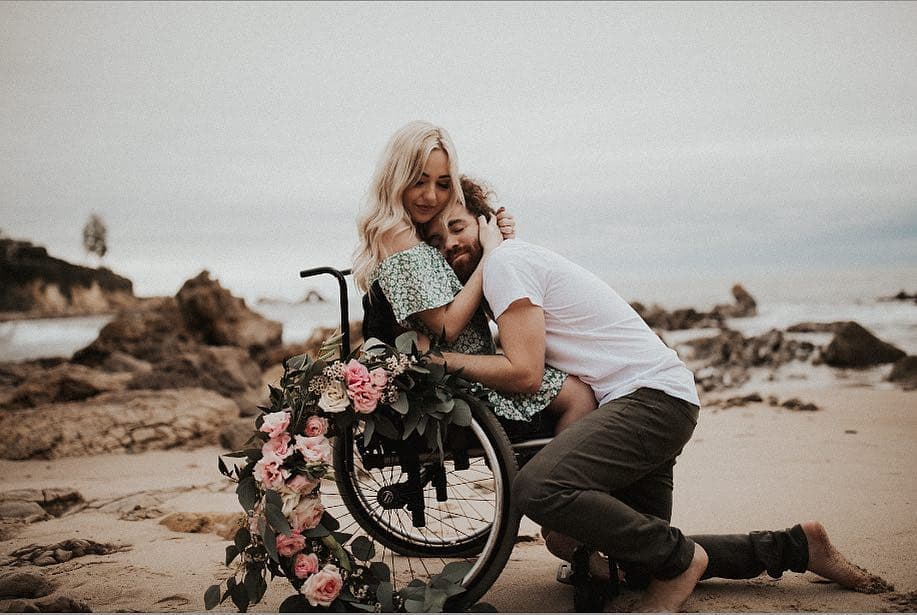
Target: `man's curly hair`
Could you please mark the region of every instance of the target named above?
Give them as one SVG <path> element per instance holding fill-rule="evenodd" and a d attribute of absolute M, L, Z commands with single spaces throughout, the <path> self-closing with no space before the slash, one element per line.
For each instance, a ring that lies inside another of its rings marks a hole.
<path fill-rule="evenodd" d="M 494 209 L 490 204 L 490 200 L 494 195 L 493 191 L 487 186 L 481 182 L 464 175 L 460 176 L 460 184 L 462 189 L 467 210 L 476 217 L 483 215 L 488 222 L 492 215 L 496 213 Z"/>

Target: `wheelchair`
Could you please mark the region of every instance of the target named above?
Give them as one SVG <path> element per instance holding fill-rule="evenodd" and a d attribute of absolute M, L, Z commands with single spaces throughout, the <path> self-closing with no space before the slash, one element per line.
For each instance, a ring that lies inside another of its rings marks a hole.
<path fill-rule="evenodd" d="M 554 432 L 546 417 L 540 417 L 534 424 L 509 421 L 497 417 L 482 401 L 472 396 L 463 397 L 471 409 L 472 419 L 469 427 L 450 426 L 443 453 L 429 449 L 424 439 L 415 434 L 404 441 L 394 441 L 375 433 L 367 444 L 357 423 L 332 438 L 334 483 L 321 486 L 327 510 L 339 520 L 342 532 L 368 538 L 373 545 L 372 560 L 387 564 L 395 590 L 406 587 L 416 578 L 425 582 L 455 561 L 470 565 L 461 580 L 465 592 L 448 598 L 445 611 L 462 611 L 472 606 L 487 592 L 506 566 L 516 541 L 520 519 L 511 503 L 511 487 L 518 468 L 548 443 Z M 364 298 L 363 336 L 393 343 L 397 326 L 390 306 L 376 283 Z M 330 274 L 338 280 L 341 324 L 341 357 L 351 352 L 347 270 L 321 267 L 300 271 L 301 278 Z"/>

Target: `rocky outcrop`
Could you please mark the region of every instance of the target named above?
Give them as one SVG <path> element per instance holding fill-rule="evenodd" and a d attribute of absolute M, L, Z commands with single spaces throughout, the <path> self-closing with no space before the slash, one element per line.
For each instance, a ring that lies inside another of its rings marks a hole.
<path fill-rule="evenodd" d="M 732 293 L 736 301 L 734 304 L 720 304 L 716 306 L 709 312 L 698 311 L 693 308 L 681 308 L 670 312 L 658 305 L 654 305 L 648 308 L 639 302 L 635 302 L 630 305 L 651 328 L 659 330 L 680 330 L 696 328 L 722 328 L 724 319 L 731 318 L 747 317 L 756 315 L 756 301 L 741 285 L 737 284 L 732 287 Z"/>
<path fill-rule="evenodd" d="M 241 412 L 250 412 L 266 397 L 261 385 L 261 366 L 253 357 L 275 356 L 283 348 L 280 344 L 282 326 L 248 309 L 242 299 L 234 297 L 205 271 L 187 282 L 174 298 L 161 298 L 148 302 L 140 309 L 122 313 L 102 329 L 97 339 L 88 346 L 74 354 L 73 360 L 78 363 L 113 371 L 129 370 L 134 374 L 127 385 L 131 389 L 157 390 L 190 387 L 199 387 L 215 391 L 236 401 Z"/>
<path fill-rule="evenodd" d="M 902 358 L 896 361 L 888 378 L 889 381 L 899 384 L 906 390 L 912 390 L 917 389 L 917 356 L 910 355 Z"/>
<path fill-rule="evenodd" d="M 735 304 L 720 304 L 715 306 L 712 313 L 722 318 L 737 318 L 754 316 L 757 314 L 756 301 L 747 290 L 738 283 L 732 287 L 731 292 L 735 300 Z"/>
<path fill-rule="evenodd" d="M 84 503 L 84 499 L 80 493 L 74 490 L 57 488 L 59 489 L 23 489 L 0 492 L 0 519 L 13 519 L 24 520 L 28 522 L 44 519 L 53 516 L 58 517 Z M 41 519 L 28 519 L 32 514 L 36 514 Z M 19 514 L 26 511 L 26 515 Z"/>
<path fill-rule="evenodd" d="M 906 356 L 903 351 L 888 343 L 881 340 L 856 322 L 848 322 L 836 332 L 834 337 L 822 353 L 825 364 L 835 367 L 845 367 L 858 368 L 894 362 Z"/>
<path fill-rule="evenodd" d="M 89 555 L 106 555 L 126 550 L 127 547 L 106 543 L 98 543 L 90 540 L 78 539 L 69 539 L 50 545 L 30 545 L 14 551 L 9 555 L 15 559 L 6 565 L 19 566 L 31 565 L 38 566 L 48 566 L 66 562 L 72 559 Z"/>
<path fill-rule="evenodd" d="M 238 408 L 234 402 L 213 392 L 200 389 L 182 389 L 155 391 L 126 391 L 102 394 L 85 401 L 55 404 L 24 410 L 0 412 L 0 454 L 5 459 L 54 458 L 126 451 L 131 452 L 155 449 L 166 449 L 186 444 L 195 445 L 216 444 L 220 427 L 238 416 Z"/>
<path fill-rule="evenodd" d="M 227 290 L 221 287 L 218 282 L 211 280 L 207 271 L 203 271 L 196 277 L 186 281 L 175 297 L 186 328 L 204 344 L 219 346 L 238 346 L 252 353 L 280 345 L 282 333 L 282 324 L 269 320 L 249 309 L 243 299 L 235 297 Z"/>
<path fill-rule="evenodd" d="M 28 408 L 52 403 L 77 401 L 89 398 L 104 392 L 123 390 L 132 376 L 126 373 L 114 374 L 76 364 L 64 363 L 46 370 L 34 369 L 26 373 L 24 378 L 16 387 L 6 391 L 0 391 L 0 409 Z"/>
<path fill-rule="evenodd" d="M 108 313 L 136 304 L 131 281 L 105 268 L 96 269 L 75 265 L 60 259 L 49 256 L 46 249 L 27 242 L 0 237 L 0 312 L 26 313 L 31 316 L 63 316 Z"/>
<path fill-rule="evenodd" d="M 816 349 L 814 345 L 805 341 L 800 341 L 786 337 L 783 332 L 775 329 L 759 336 L 746 338 L 739 332 L 727 329 L 715 336 L 690 340 L 680 347 L 685 360 L 691 363 L 698 385 L 704 392 L 741 385 L 749 380 L 748 369 L 758 367 L 777 368 L 791 361 L 808 361 Z"/>
<path fill-rule="evenodd" d="M 213 533 L 231 541 L 237 531 L 245 523 L 246 517 L 241 513 L 198 513 L 178 512 L 169 515 L 160 521 L 160 524 L 175 532 L 188 533 Z"/>

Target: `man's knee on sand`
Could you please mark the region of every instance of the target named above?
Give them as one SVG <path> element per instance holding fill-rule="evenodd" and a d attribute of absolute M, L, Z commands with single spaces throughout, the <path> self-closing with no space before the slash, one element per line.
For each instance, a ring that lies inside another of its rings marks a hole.
<path fill-rule="evenodd" d="M 550 472 L 554 465 L 552 460 L 543 460 L 535 457 L 526 464 L 519 472 L 513 482 L 511 496 L 515 506 L 520 513 L 541 524 L 551 527 L 557 512 L 575 496 L 575 490 L 570 487 L 566 487 L 549 478 Z"/>

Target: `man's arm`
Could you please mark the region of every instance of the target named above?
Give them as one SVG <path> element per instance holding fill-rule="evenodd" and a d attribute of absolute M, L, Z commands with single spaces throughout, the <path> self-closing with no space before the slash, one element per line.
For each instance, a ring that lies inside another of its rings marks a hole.
<path fill-rule="evenodd" d="M 542 384 L 545 359 L 545 333 L 544 314 L 542 308 L 531 303 L 526 297 L 512 303 L 496 320 L 504 355 L 470 355 L 444 352 L 444 359 L 450 371 L 461 369 L 463 377 L 480 382 L 486 386 L 501 392 L 514 393 L 536 393 Z"/>

